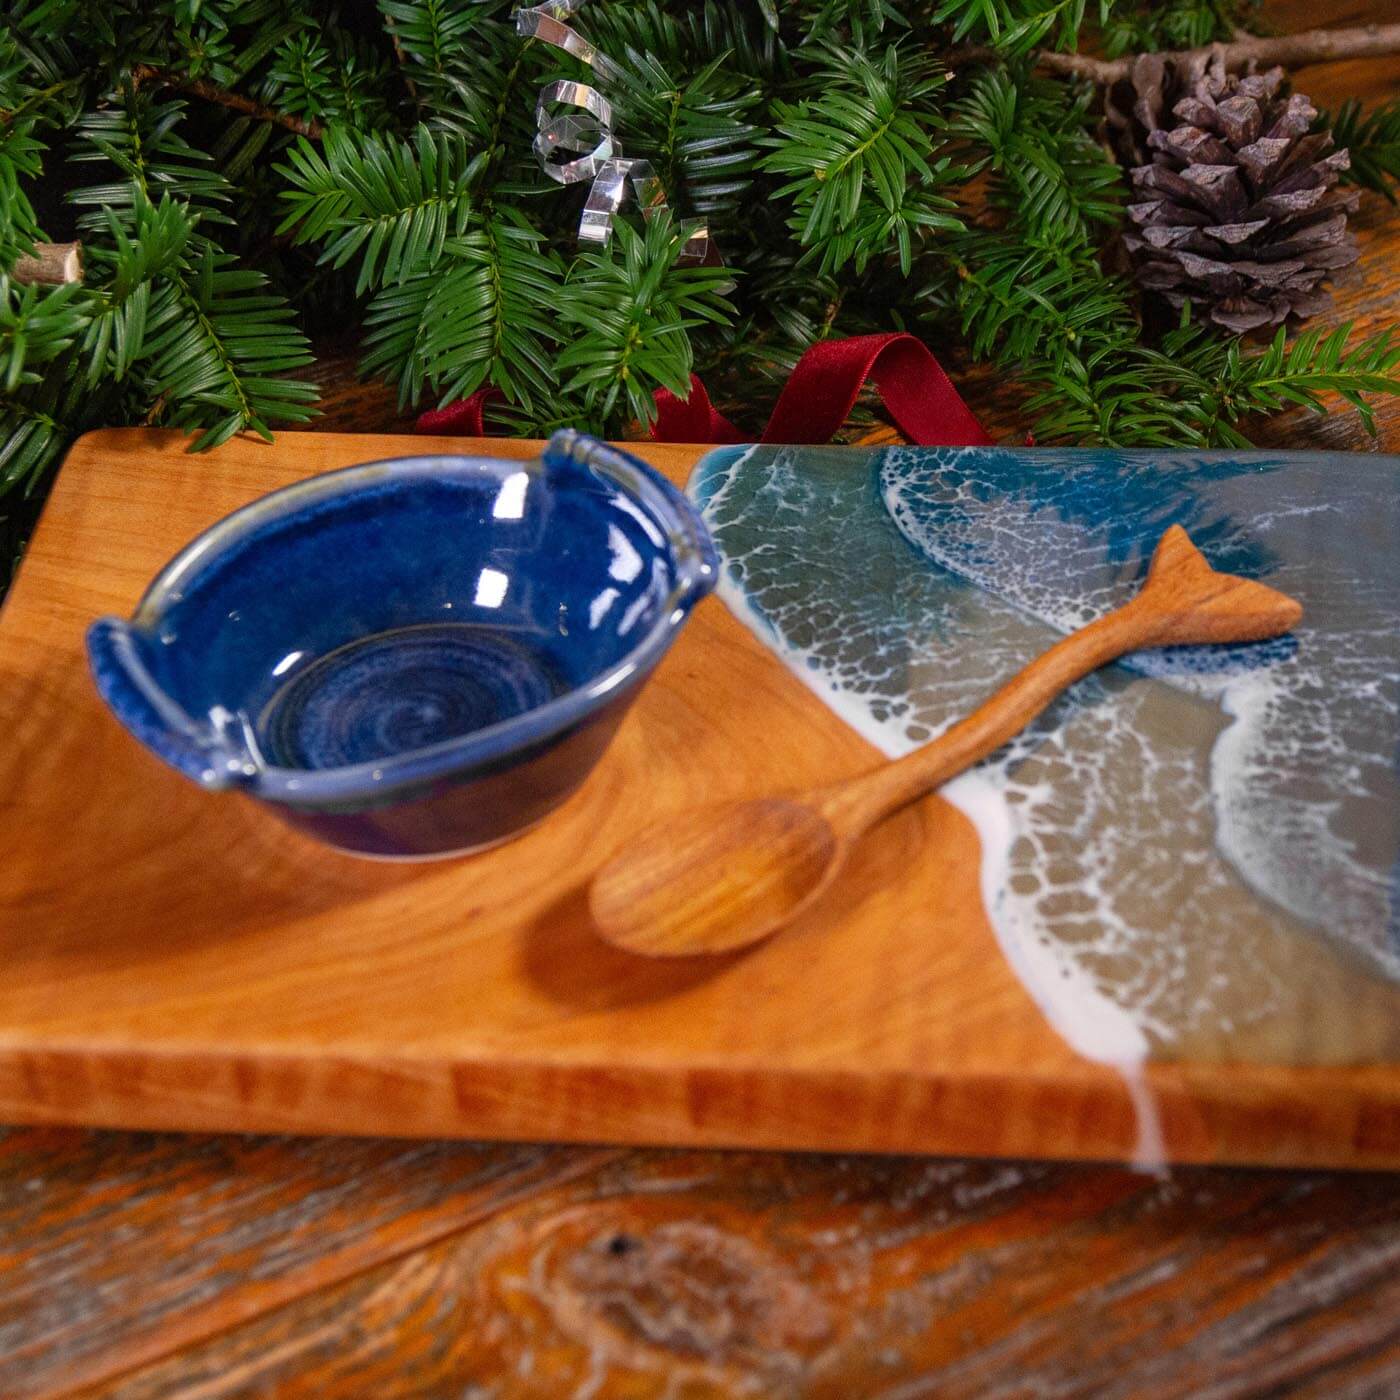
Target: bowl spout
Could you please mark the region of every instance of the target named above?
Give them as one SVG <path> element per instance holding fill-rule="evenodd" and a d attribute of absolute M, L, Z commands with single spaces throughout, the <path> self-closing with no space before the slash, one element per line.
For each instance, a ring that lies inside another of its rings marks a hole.
<path fill-rule="evenodd" d="M 259 766 L 244 737 L 244 726 L 235 722 L 217 726 L 212 720 L 198 721 L 189 715 L 163 691 L 142 661 L 133 628 L 119 618 L 109 617 L 96 620 L 87 633 L 88 656 L 98 691 L 120 721 L 159 758 L 206 789 L 219 790 L 245 783 L 256 776 Z"/>
<path fill-rule="evenodd" d="M 676 604 L 688 611 L 713 589 L 718 579 L 719 557 L 707 527 L 683 492 L 645 462 L 573 429 L 561 429 L 549 438 L 542 457 L 546 467 L 569 461 L 586 467 L 597 476 L 624 488 L 628 493 L 653 504 L 658 518 L 670 520 L 669 545 L 676 572 Z"/>

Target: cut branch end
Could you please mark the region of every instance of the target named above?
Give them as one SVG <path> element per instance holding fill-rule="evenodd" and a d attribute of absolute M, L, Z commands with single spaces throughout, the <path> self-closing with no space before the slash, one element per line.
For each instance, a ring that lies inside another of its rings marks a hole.
<path fill-rule="evenodd" d="M 13 280 L 22 284 L 64 285 L 83 281 L 82 246 L 80 242 L 63 243 L 40 243 L 35 245 L 33 253 L 16 259 L 12 269 Z"/>

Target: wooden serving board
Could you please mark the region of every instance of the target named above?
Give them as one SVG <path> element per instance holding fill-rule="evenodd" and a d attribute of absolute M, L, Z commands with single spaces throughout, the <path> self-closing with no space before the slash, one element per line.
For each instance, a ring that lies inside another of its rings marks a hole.
<path fill-rule="evenodd" d="M 772 942 L 726 961 L 674 966 L 615 953 L 592 932 L 581 892 L 592 870 L 631 836 L 683 803 L 803 786 L 860 770 L 878 757 L 712 598 L 701 606 L 585 788 L 543 827 L 499 851 L 452 863 L 389 866 L 338 855 L 300 838 L 242 798 L 203 794 L 141 750 L 99 703 L 82 654 L 83 629 L 101 612 L 129 613 L 153 572 L 192 535 L 257 495 L 313 473 L 373 458 L 446 450 L 529 456 L 533 443 L 290 433 L 190 457 L 175 433 L 116 429 L 86 436 L 72 449 L 0 621 L 0 1111 L 5 1120 L 160 1128 L 548 1139 L 1117 1159 L 1132 1155 L 1139 1127 L 1130 1090 L 1114 1070 L 1077 1058 L 1047 1025 L 1003 961 L 980 904 L 975 833 L 956 811 L 934 798 L 880 827 L 815 913 Z M 1182 1161 L 1400 1167 L 1400 1066 L 1296 1069 L 1239 1064 L 1171 1064 L 1148 1069 L 1169 1157 Z M 641 453 L 681 482 L 703 449 L 647 447 Z"/>

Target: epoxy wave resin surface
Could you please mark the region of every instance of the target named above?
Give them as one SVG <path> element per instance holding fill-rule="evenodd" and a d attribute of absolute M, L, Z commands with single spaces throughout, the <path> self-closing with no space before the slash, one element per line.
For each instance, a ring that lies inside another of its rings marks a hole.
<path fill-rule="evenodd" d="M 721 595 L 809 685 L 890 756 L 909 751 L 957 719 L 1059 636 L 1131 596 L 1164 529 L 1180 522 L 1216 567 L 1265 580 L 1303 602 L 1305 622 L 1293 637 L 1256 646 L 1152 652 L 1086 679 L 1013 744 L 943 790 L 977 825 L 983 848 L 982 895 L 1004 951 L 1051 1022 L 1082 1054 L 1123 1065 L 1149 1056 L 1347 1063 L 1400 1058 L 1400 459 L 1336 454 L 1190 454 L 982 449 L 842 449 L 758 447 L 710 453 L 692 483 L 724 558 Z"/>

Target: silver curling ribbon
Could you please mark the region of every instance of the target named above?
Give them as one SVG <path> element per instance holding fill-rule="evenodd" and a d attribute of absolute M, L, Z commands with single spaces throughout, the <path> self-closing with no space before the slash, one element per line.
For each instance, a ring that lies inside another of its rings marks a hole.
<path fill-rule="evenodd" d="M 534 143 L 535 153 L 544 171 L 562 185 L 596 179 L 604 167 L 615 164 L 611 104 L 589 85 L 569 80 L 556 80 L 542 88 L 536 106 L 537 134 Z M 551 115 L 556 103 L 572 107 L 582 114 Z M 560 153 L 574 158 L 558 160 Z"/>
<path fill-rule="evenodd" d="M 615 219 L 631 187 L 646 218 L 668 207 L 663 187 L 649 161 L 624 157 L 613 129 L 614 109 L 606 97 L 590 84 L 560 78 L 542 87 L 536 103 L 537 134 L 532 147 L 545 173 L 563 185 L 592 181 L 577 230 L 580 241 L 606 246 L 611 240 Z M 564 21 L 583 7 L 587 0 L 552 0 L 548 3 L 515 11 L 517 32 L 523 37 L 537 39 L 569 54 L 590 67 L 602 82 L 619 83 L 625 75 L 617 65 Z M 686 223 L 686 241 L 677 265 L 721 266 L 724 262 L 703 221 Z"/>
<path fill-rule="evenodd" d="M 582 8 L 586 0 L 551 0 L 547 4 L 516 10 L 515 15 L 517 31 L 522 37 L 536 38 L 568 53 L 592 69 L 602 81 L 616 83 L 622 79 L 624 73 L 614 62 L 563 21 Z"/>

